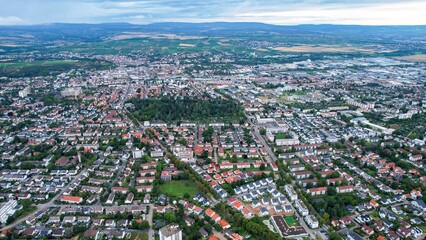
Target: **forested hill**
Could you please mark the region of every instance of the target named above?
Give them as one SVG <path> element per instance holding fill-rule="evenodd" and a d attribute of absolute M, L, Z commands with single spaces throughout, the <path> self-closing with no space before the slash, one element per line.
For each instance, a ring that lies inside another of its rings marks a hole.
<path fill-rule="evenodd" d="M 23 34 L 29 34 L 38 38 L 43 39 L 58 40 L 63 39 L 98 40 L 102 38 L 109 37 L 126 32 L 161 33 L 166 33 L 182 35 L 213 36 L 227 37 L 280 36 L 291 37 L 295 39 L 299 39 L 310 38 L 314 36 L 320 36 L 326 38 L 340 38 L 349 42 L 357 41 L 366 42 L 382 39 L 397 40 L 413 38 L 426 39 L 426 26 L 422 25 L 418 26 L 370 26 L 348 25 L 301 25 L 291 26 L 275 25 L 251 22 L 223 22 L 201 23 L 181 23 L 166 22 L 164 23 L 155 23 L 143 25 L 138 25 L 126 23 L 81 24 L 68 24 L 60 23 L 40 25 L 20 26 L 0 26 L 0 32 L 1 36 L 14 36 L 18 37 Z"/>

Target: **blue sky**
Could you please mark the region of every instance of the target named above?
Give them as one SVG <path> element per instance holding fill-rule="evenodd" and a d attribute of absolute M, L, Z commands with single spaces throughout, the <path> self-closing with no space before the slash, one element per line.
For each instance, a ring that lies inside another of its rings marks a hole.
<path fill-rule="evenodd" d="M 51 23 L 55 22 L 76 23 L 127 22 L 141 24 L 156 22 L 211 22 L 215 21 L 258 22 L 287 25 L 304 24 L 322 24 L 326 23 L 335 24 L 386 25 L 426 25 L 426 0 L 107 0 L 0 0 L 0 25 L 33 24 Z"/>

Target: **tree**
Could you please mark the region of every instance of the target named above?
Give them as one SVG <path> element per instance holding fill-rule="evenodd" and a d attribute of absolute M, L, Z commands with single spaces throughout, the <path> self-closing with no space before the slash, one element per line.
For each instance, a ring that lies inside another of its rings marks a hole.
<path fill-rule="evenodd" d="M 324 221 L 324 222 L 328 222 L 329 220 L 329 214 L 326 212 L 325 212 L 322 217 L 323 217 Z"/>
<path fill-rule="evenodd" d="M 171 223 L 169 222 L 175 222 L 176 220 L 175 214 L 172 212 L 168 212 L 164 214 L 164 218 L 167 222 Z"/>
<path fill-rule="evenodd" d="M 212 231 L 212 226 L 209 224 L 205 224 L 204 227 L 205 230 L 210 234 Z"/>
<path fill-rule="evenodd" d="M 326 192 L 328 196 L 333 196 L 337 194 L 337 193 L 336 189 L 330 186 L 329 187 L 328 185 L 327 190 Z"/>
<path fill-rule="evenodd" d="M 333 231 L 333 233 L 332 231 L 329 235 L 329 239 L 332 240 L 341 240 L 342 238 L 337 234 L 339 233 L 337 233 Z"/>

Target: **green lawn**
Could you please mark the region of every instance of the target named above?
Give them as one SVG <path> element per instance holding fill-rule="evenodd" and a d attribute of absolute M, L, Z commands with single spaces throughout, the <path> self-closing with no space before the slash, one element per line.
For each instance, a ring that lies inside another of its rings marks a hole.
<path fill-rule="evenodd" d="M 299 224 L 293 216 L 289 216 L 285 217 L 285 219 L 286 223 L 290 226 L 298 226 Z"/>
<path fill-rule="evenodd" d="M 133 232 L 135 233 L 132 233 L 129 239 L 134 240 L 148 240 L 148 235 L 145 233 L 139 233 Z"/>
<path fill-rule="evenodd" d="M 160 185 L 160 190 L 161 192 L 170 196 L 181 197 L 183 197 L 185 193 L 188 193 L 192 198 L 197 192 L 198 194 L 198 190 L 194 183 L 188 180 L 174 180 L 172 181 L 166 181 L 164 184 Z"/>

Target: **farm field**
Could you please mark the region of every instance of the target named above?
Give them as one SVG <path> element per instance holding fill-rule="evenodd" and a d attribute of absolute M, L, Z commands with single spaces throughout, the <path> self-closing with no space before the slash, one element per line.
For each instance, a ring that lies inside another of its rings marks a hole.
<path fill-rule="evenodd" d="M 426 54 L 415 54 L 417 55 L 412 55 L 406 56 L 396 57 L 396 59 L 401 60 L 411 61 L 418 62 L 426 62 Z"/>
<path fill-rule="evenodd" d="M 322 45 L 299 45 L 301 46 L 283 47 L 279 47 L 272 49 L 274 50 L 286 52 L 301 53 L 306 52 L 327 53 L 336 53 L 340 52 L 344 53 L 357 52 L 371 53 L 375 52 L 371 49 L 366 49 L 347 46 Z"/>

